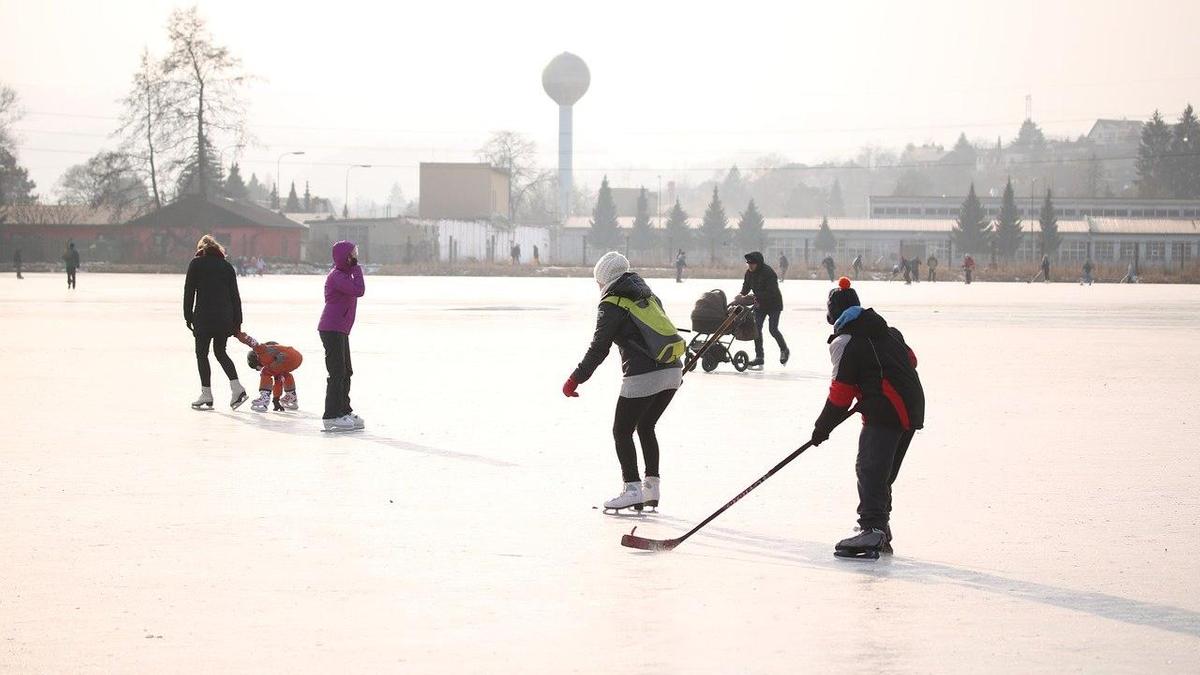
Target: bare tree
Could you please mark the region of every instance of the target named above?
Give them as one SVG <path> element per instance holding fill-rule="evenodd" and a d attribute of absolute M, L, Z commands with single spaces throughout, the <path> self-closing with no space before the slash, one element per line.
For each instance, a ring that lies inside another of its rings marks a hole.
<path fill-rule="evenodd" d="M 16 91 L 7 85 L 0 84 L 0 148 L 12 151 L 12 147 L 15 143 L 15 138 L 11 130 L 11 125 L 19 120 L 22 116 L 22 111 L 19 106 Z"/>
<path fill-rule="evenodd" d="M 167 132 L 169 137 L 191 136 L 195 143 L 187 155 L 177 160 L 177 167 L 195 171 L 195 184 L 199 194 L 206 195 L 217 167 L 211 152 L 214 134 L 221 134 L 238 143 L 246 142 L 245 107 L 242 90 L 249 78 L 240 70 L 240 60 L 230 54 L 228 48 L 215 44 L 197 8 L 174 10 L 168 22 L 169 51 L 161 66 L 166 83 L 169 126 Z"/>
<path fill-rule="evenodd" d="M 92 209 L 106 209 L 111 212 L 114 220 L 122 220 L 141 214 L 149 204 L 150 198 L 146 185 L 137 174 L 129 157 L 123 153 L 102 151 L 85 162 L 68 168 L 58 182 L 59 203 L 87 206 Z"/>
<path fill-rule="evenodd" d="M 514 222 L 520 205 L 527 197 L 531 197 L 537 189 L 552 177 L 552 172 L 540 170 L 536 165 L 536 144 L 518 132 L 504 130 L 493 133 L 487 142 L 477 152 L 478 157 L 496 167 L 505 169 L 510 175 L 508 220 Z"/>
<path fill-rule="evenodd" d="M 121 139 L 121 151 L 131 158 L 149 181 L 155 209 L 162 207 L 162 196 L 158 181 L 161 169 L 158 164 L 163 153 L 177 150 L 182 141 L 178 134 L 173 139 L 169 133 L 170 126 L 164 119 L 167 113 L 166 86 L 160 65 L 151 58 L 148 50 L 144 49 L 129 92 L 122 101 L 123 109 L 117 134 Z"/>

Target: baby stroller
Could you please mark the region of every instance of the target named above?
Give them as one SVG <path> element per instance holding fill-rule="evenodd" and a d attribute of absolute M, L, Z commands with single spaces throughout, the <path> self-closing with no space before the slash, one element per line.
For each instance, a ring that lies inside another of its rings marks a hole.
<path fill-rule="evenodd" d="M 688 346 L 689 363 L 694 362 L 698 353 L 701 366 L 705 372 L 712 372 L 722 363 L 731 363 L 738 372 L 745 372 L 751 359 L 745 350 L 732 351 L 734 340 L 753 341 L 757 336 L 757 327 L 751 310 L 746 307 L 728 304 L 724 292 L 719 289 L 715 289 L 702 295 L 695 305 L 691 317 L 693 336 Z"/>

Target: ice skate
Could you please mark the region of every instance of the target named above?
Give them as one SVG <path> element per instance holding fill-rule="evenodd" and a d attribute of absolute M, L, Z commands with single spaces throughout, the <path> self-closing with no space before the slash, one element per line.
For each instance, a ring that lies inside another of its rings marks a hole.
<path fill-rule="evenodd" d="M 780 361 L 781 365 L 786 365 L 790 357 L 790 350 L 786 347 L 781 349 L 780 357 Z"/>
<path fill-rule="evenodd" d="M 764 365 L 764 357 L 760 356 L 756 356 L 755 358 L 747 363 L 747 368 L 750 369 L 761 370 Z"/>
<path fill-rule="evenodd" d="M 643 496 L 645 500 L 645 506 L 655 510 L 656 511 L 659 503 L 660 495 L 660 487 L 661 479 L 657 476 L 646 476 L 642 484 Z"/>
<path fill-rule="evenodd" d="M 365 421 L 361 417 L 356 414 L 352 413 L 346 416 L 353 421 L 355 430 L 361 430 L 365 429 Z"/>
<path fill-rule="evenodd" d="M 624 486 L 623 492 L 615 498 L 609 500 L 604 503 L 604 513 L 609 514 L 618 514 L 624 509 L 632 509 L 640 513 L 645 501 L 641 482 L 626 482 Z"/>
<path fill-rule="evenodd" d="M 298 410 L 298 398 L 295 392 L 285 392 L 279 400 L 280 406 L 285 410 L 293 411 Z"/>
<path fill-rule="evenodd" d="M 268 391 L 261 391 L 259 396 L 251 402 L 251 409 L 255 412 L 266 412 L 271 401 L 270 392 Z"/>
<path fill-rule="evenodd" d="M 191 408 L 199 410 L 204 409 L 212 410 L 213 406 L 213 401 L 214 401 L 211 390 L 211 387 L 202 387 L 200 397 L 191 404 Z"/>
<path fill-rule="evenodd" d="M 340 433 L 356 431 L 358 430 L 353 419 L 348 414 L 341 417 L 323 420 L 323 431 L 333 433 Z"/>
<path fill-rule="evenodd" d="M 878 559 L 882 553 L 891 554 L 892 550 L 887 532 L 878 528 L 870 528 L 868 529 L 860 529 L 858 534 L 840 541 L 836 544 L 834 555 L 841 558 L 868 559 L 872 560 Z"/>
<path fill-rule="evenodd" d="M 248 394 L 242 385 L 236 380 L 231 380 L 231 398 L 230 407 L 234 410 L 238 409 L 248 398 Z"/>

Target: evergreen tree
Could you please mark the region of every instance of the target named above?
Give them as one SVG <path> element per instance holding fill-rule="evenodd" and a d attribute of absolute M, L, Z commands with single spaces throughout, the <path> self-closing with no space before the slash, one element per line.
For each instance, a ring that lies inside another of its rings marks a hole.
<path fill-rule="evenodd" d="M 754 199 L 750 199 L 746 209 L 742 214 L 737 226 L 737 236 L 738 242 L 744 252 L 755 251 L 762 251 L 764 247 L 764 230 L 765 222 L 755 203 Z"/>
<path fill-rule="evenodd" d="M 257 178 L 256 174 L 252 173 L 249 181 L 246 185 L 247 197 L 248 200 L 255 203 L 265 203 L 270 199 L 270 195 L 266 188 Z"/>
<path fill-rule="evenodd" d="M 28 170 L 18 164 L 16 156 L 8 149 L 0 146 L 0 206 L 35 202 L 36 197 L 33 193 L 36 183 L 28 179 Z"/>
<path fill-rule="evenodd" d="M 734 165 L 729 170 L 720 185 L 720 190 L 724 197 L 724 201 L 735 209 L 747 199 L 747 188 L 746 183 L 738 167 Z"/>
<path fill-rule="evenodd" d="M 591 246 L 607 251 L 612 249 L 619 245 L 620 233 L 616 207 L 606 175 L 602 181 L 590 225 L 589 242 Z"/>
<path fill-rule="evenodd" d="M 844 201 L 839 179 L 835 179 L 829 196 L 828 211 L 828 215 L 836 217 L 840 217 L 845 215 Z"/>
<path fill-rule="evenodd" d="M 1031 150 L 1036 151 L 1044 149 L 1046 145 L 1046 140 L 1044 134 L 1036 124 L 1030 119 L 1026 119 L 1022 124 L 1019 131 L 1018 136 L 1013 145 L 1024 150 Z"/>
<path fill-rule="evenodd" d="M 1041 231 L 1041 244 L 1042 254 L 1055 258 L 1062 241 L 1058 228 L 1056 210 L 1052 202 L 1051 191 L 1047 190 L 1045 199 L 1041 208 L 1039 219 L 1039 223 Z"/>
<path fill-rule="evenodd" d="M 285 212 L 292 213 L 300 212 L 300 205 L 294 182 L 293 180 L 290 187 L 290 191 L 285 204 Z"/>
<path fill-rule="evenodd" d="M 303 200 L 303 211 L 306 213 L 312 213 L 313 202 L 309 184 L 309 183 L 306 179 L 305 186 L 305 190 Z"/>
<path fill-rule="evenodd" d="M 279 196 L 278 191 L 278 187 L 277 183 L 273 183 L 270 195 L 271 209 L 274 210 L 279 210 L 280 204 Z"/>
<path fill-rule="evenodd" d="M 704 215 L 700 230 L 701 236 L 708 245 L 710 252 L 710 261 L 714 266 L 717 261 L 717 249 L 726 243 L 728 232 L 728 220 L 723 206 L 719 197 L 718 188 L 714 186 L 713 195 Z"/>
<path fill-rule="evenodd" d="M 823 216 L 814 244 L 816 250 L 831 254 L 836 251 L 836 240 L 829 225 L 827 216 Z"/>
<path fill-rule="evenodd" d="M 1141 198 L 1158 198 L 1167 197 L 1171 192 L 1166 165 L 1172 137 L 1171 130 L 1165 123 L 1160 113 L 1156 109 L 1150 121 L 1144 124 L 1136 162 L 1138 193 Z"/>
<path fill-rule="evenodd" d="M 630 245 L 633 250 L 639 252 L 645 252 L 654 249 L 655 232 L 650 219 L 646 189 L 643 186 L 640 190 L 637 202 L 637 213 L 632 225 L 630 240 Z"/>
<path fill-rule="evenodd" d="M 181 161 L 181 168 L 176 184 L 176 190 L 177 196 L 192 194 L 219 195 L 224 181 L 223 167 L 218 163 L 217 153 L 213 149 L 207 137 L 205 135 L 191 153 Z M 204 165 L 204 170 L 200 171 L 201 160 Z M 215 184 L 218 188 L 214 189 Z"/>
<path fill-rule="evenodd" d="M 229 198 L 241 201 L 245 201 L 249 194 L 248 188 L 241 178 L 239 164 L 235 162 L 232 164 L 224 185 L 224 192 Z"/>
<path fill-rule="evenodd" d="M 1169 167 L 1172 196 L 1178 199 L 1194 199 L 1200 196 L 1200 126 L 1191 104 L 1188 104 L 1182 113 L 1178 124 L 1174 125 L 1171 149 L 1171 159 Z"/>
<path fill-rule="evenodd" d="M 679 250 L 687 250 L 691 243 L 692 231 L 688 223 L 688 214 L 682 208 L 678 198 L 669 213 L 665 226 L 664 233 L 670 254 L 674 254 Z"/>
<path fill-rule="evenodd" d="M 963 253 L 978 254 L 988 250 L 989 238 L 991 225 L 987 220 L 984 210 L 976 194 L 973 183 L 971 183 L 968 195 L 960 208 L 960 212 L 952 232 L 957 248 Z"/>
<path fill-rule="evenodd" d="M 995 227 L 995 248 L 997 253 L 1006 260 L 1012 260 L 1020 246 L 1023 233 L 1022 223 L 1016 203 L 1011 178 L 1008 179 L 1003 195 L 1001 209 Z"/>

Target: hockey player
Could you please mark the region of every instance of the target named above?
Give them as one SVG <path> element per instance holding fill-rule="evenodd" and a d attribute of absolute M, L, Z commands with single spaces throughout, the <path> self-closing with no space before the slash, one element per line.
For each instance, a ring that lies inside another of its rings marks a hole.
<path fill-rule="evenodd" d="M 849 279 L 843 276 L 828 296 L 826 321 L 833 325 L 833 333 L 828 340 L 833 368 L 830 390 L 822 412 L 816 421 L 811 439 L 812 445 L 819 445 L 847 415 L 853 400 L 858 400 L 857 411 L 863 415 L 856 467 L 859 497 L 857 534 L 836 544 L 835 556 L 877 558 L 879 553 L 892 553 L 890 519 L 892 504 L 892 487 L 915 431 L 923 427 L 925 394 L 916 370 L 916 357 L 898 330 L 892 327 L 872 309 L 863 309 Z"/>
<path fill-rule="evenodd" d="M 682 365 L 678 357 L 687 349 L 673 327 L 669 328 L 671 335 L 659 335 L 658 344 L 651 345 L 643 328 L 649 322 L 667 321 L 659 300 L 640 276 L 629 271 L 629 261 L 618 252 L 612 251 L 603 255 L 594 267 L 594 277 L 601 294 L 593 339 L 581 362 L 561 388 L 566 397 L 578 397 L 577 387 L 587 381 L 607 356 L 615 342 L 620 353 L 623 376 L 613 424 L 613 435 L 624 484 L 622 493 L 604 504 L 605 511 L 617 511 L 628 508 L 639 510 L 644 506 L 657 507 L 660 499 L 659 447 L 655 431 L 656 423 L 669 405 L 682 381 Z M 636 430 L 645 463 L 645 481 L 641 480 L 633 437 Z"/>
<path fill-rule="evenodd" d="M 278 411 L 298 409 L 295 381 L 292 372 L 302 364 L 303 357 L 296 349 L 273 342 L 259 343 L 244 332 L 239 332 L 236 336 L 239 341 L 252 348 L 247 357 L 248 365 L 253 369 L 260 372 L 260 389 L 258 398 L 251 402 L 251 409 L 256 412 L 266 412 L 270 403 L 274 403 L 274 409 Z"/>

